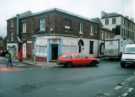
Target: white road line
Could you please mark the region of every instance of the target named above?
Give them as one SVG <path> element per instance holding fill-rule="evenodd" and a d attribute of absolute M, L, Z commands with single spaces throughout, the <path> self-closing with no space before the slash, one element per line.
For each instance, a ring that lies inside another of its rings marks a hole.
<path fill-rule="evenodd" d="M 134 89 L 135 88 L 130 88 L 129 87 L 128 92 L 132 92 Z"/>
<path fill-rule="evenodd" d="M 126 93 L 122 94 L 122 97 L 124 97 L 128 96 L 128 95 L 127 91 Z"/>
<path fill-rule="evenodd" d="M 126 78 L 126 81 L 132 81 L 135 77 L 133 76 L 131 78 L 130 76 L 127 80 Z"/>
<path fill-rule="evenodd" d="M 122 86 L 117 86 L 113 89 L 118 90 L 122 88 Z"/>

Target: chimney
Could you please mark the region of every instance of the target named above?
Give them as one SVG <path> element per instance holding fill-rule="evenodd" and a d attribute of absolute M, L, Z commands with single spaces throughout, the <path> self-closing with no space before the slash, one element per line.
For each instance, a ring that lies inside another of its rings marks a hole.
<path fill-rule="evenodd" d="M 134 22 L 134 18 L 130 18 L 130 20 Z"/>
<path fill-rule="evenodd" d="M 101 13 L 101 18 L 105 17 L 106 15 L 107 17 L 107 13 L 103 11 Z"/>

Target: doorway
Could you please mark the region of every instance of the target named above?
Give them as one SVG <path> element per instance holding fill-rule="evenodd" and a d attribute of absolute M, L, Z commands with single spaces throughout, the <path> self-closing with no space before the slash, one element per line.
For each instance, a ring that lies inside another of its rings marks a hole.
<path fill-rule="evenodd" d="M 94 41 L 90 41 L 90 43 L 89 47 L 90 45 L 89 50 L 89 54 L 93 54 L 94 52 L 93 53 L 94 49 Z"/>
<path fill-rule="evenodd" d="M 57 60 L 58 56 L 58 44 L 52 44 L 51 47 L 52 57 L 52 61 L 55 60 Z"/>

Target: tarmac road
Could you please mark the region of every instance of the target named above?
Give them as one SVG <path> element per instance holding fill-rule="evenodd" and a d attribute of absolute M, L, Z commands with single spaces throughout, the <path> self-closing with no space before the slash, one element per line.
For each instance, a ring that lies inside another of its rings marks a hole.
<path fill-rule="evenodd" d="M 94 97 L 98 94 L 106 92 L 112 89 L 119 83 L 131 76 L 133 75 L 134 71 L 134 69 L 122 69 L 119 64 L 119 62 L 118 62 L 101 61 L 101 62 L 98 67 L 86 67 L 66 68 L 59 67 L 41 68 L 24 68 L 26 69 L 22 71 L 10 72 L 6 72 L 0 73 L 0 97 Z M 0 63 L 3 64 L 5 63 Z"/>

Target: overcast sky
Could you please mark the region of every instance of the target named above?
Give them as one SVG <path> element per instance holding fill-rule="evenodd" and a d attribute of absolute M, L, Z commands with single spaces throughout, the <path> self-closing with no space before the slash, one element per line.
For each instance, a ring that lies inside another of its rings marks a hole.
<path fill-rule="evenodd" d="M 59 8 L 65 10 L 66 10 L 75 14 L 78 14 L 88 18 L 99 17 L 101 16 L 101 11 L 112 12 L 116 12 L 125 15 L 129 15 L 127 16 L 135 18 L 135 0 L 0 0 L 1 1 L 0 6 L 0 36 L 5 36 L 6 34 L 6 20 L 11 17 L 16 15 L 16 14 L 24 12 L 30 10 L 33 12 L 37 12 L 52 8 Z"/>

